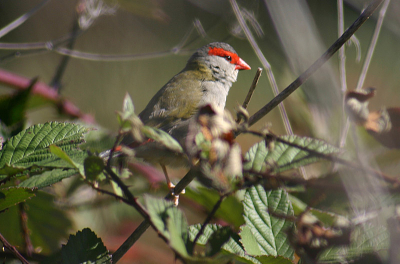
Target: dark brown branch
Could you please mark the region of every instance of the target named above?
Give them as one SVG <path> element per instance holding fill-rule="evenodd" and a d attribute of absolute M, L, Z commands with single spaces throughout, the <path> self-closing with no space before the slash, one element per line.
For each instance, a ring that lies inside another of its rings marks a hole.
<path fill-rule="evenodd" d="M 262 70 L 263 69 L 259 67 L 256 72 L 256 74 L 250 87 L 247 95 L 243 103 L 242 107 L 246 110 L 251 99 L 256 87 L 261 76 Z M 237 120 L 236 121 L 238 124 L 241 120 L 241 116 L 238 116 Z"/>
<path fill-rule="evenodd" d="M 134 244 L 143 234 L 150 226 L 150 222 L 146 219 L 141 223 L 119 248 L 115 251 L 113 255 L 112 254 L 113 263 L 117 263 L 122 257 Z M 174 189 L 176 194 L 177 193 L 181 193 L 184 189 L 196 176 L 197 175 L 196 168 L 192 168 L 184 177 L 181 181 L 180 180 Z M 174 198 L 173 197 L 170 192 L 165 198 L 166 200 L 170 200 Z"/>
<path fill-rule="evenodd" d="M 384 0 L 373 0 L 369 5 L 364 11 L 357 19 L 331 47 L 316 61 L 303 73 L 294 81 L 286 88 L 268 103 L 257 112 L 249 118 L 249 126 L 253 125 L 277 106 L 292 93 L 297 89 L 316 71 L 336 53 L 342 45 L 344 45 L 350 38 L 361 26 L 365 21 L 367 21 L 377 8 Z"/>
<path fill-rule="evenodd" d="M 23 264 L 29 264 L 29 262 L 19 253 L 17 249 L 13 246 L 0 234 L 0 240 L 2 243 L 4 248 L 5 248 L 12 252 L 14 256 L 20 260 Z"/>
<path fill-rule="evenodd" d="M 212 210 L 207 216 L 207 217 L 203 223 L 199 231 L 194 239 L 192 243 L 191 252 L 189 253 L 193 254 L 193 252 L 195 245 L 197 241 L 203 233 L 207 225 L 211 220 L 214 215 L 219 208 L 222 202 L 227 195 L 221 195 L 219 199 L 215 205 L 214 206 Z"/>

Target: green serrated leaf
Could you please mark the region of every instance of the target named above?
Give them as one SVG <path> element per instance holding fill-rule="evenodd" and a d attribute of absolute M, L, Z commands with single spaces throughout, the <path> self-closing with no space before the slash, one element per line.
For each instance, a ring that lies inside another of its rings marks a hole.
<path fill-rule="evenodd" d="M 40 189 L 61 181 L 66 178 L 70 177 L 79 173 L 76 169 L 63 170 L 61 169 L 55 169 L 50 171 L 46 171 L 40 175 L 36 175 L 32 176 L 19 184 L 18 187 L 36 188 Z"/>
<path fill-rule="evenodd" d="M 13 188 L 8 188 L 0 189 L 0 212 L 19 203 L 23 202 L 32 197 L 35 196 L 35 191 L 34 191 L 30 188 L 19 188 L 11 187 Z"/>
<path fill-rule="evenodd" d="M 263 263 L 268 264 L 293 264 L 293 262 L 286 258 L 279 256 L 278 257 L 272 256 L 256 256 L 258 257 L 248 255 L 244 250 L 240 242 L 239 241 L 240 237 L 236 233 L 232 232 L 230 238 L 227 242 L 223 244 L 221 251 L 222 254 L 227 255 L 235 259 L 241 263 L 255 264 L 259 264 Z M 205 245 L 207 242 L 213 234 L 213 233 L 222 228 L 223 227 L 218 225 L 212 224 L 208 224 L 205 228 L 203 234 L 199 238 L 196 244 Z M 189 227 L 189 232 L 190 240 L 193 241 L 200 229 L 202 225 L 198 224 Z"/>
<path fill-rule="evenodd" d="M 246 154 L 245 159 L 250 161 L 243 165 L 245 169 L 251 169 L 260 172 L 273 168 L 275 172 L 279 172 L 307 165 L 322 160 L 318 156 L 312 155 L 308 152 L 295 147 L 290 146 L 286 144 L 278 142 L 274 143 L 272 148 L 270 149 L 265 145 L 265 141 L 261 141 L 250 148 Z M 338 149 L 321 140 L 293 135 L 289 136 L 282 136 L 281 138 L 289 142 L 322 154 L 330 154 L 339 153 Z"/>
<path fill-rule="evenodd" d="M 55 155 L 61 159 L 65 161 L 69 164 L 74 168 L 77 168 L 77 164 L 75 164 L 75 162 L 59 147 L 55 145 L 50 145 L 49 148 L 51 153 Z"/>
<path fill-rule="evenodd" d="M 218 229 L 211 235 L 207 242 L 207 256 L 212 256 L 218 253 L 222 247 L 231 237 L 233 233 L 232 229 L 230 227 L 226 226 Z"/>
<path fill-rule="evenodd" d="M 261 185 L 257 185 L 246 190 L 245 198 L 243 202 L 244 206 L 244 215 L 246 224 L 251 230 L 258 244 L 262 254 L 276 256 L 282 256 L 291 259 L 293 258 L 294 251 L 290 246 L 286 232 L 289 229 L 293 227 L 293 223 L 286 219 L 272 216 L 268 213 L 270 211 L 280 215 L 289 216 L 294 216 L 293 209 L 288 198 L 287 193 L 283 190 L 274 190 L 266 192 Z M 252 245 L 244 245 L 245 248 Z"/>
<path fill-rule="evenodd" d="M 75 235 L 71 235 L 68 240 L 68 243 L 62 247 L 61 251 L 62 257 L 62 264 L 68 264 L 88 263 L 104 264 L 111 263 L 111 257 L 107 249 L 102 242 L 101 238 L 98 238 L 96 234 L 88 228 L 86 228 L 81 231 L 78 231 Z"/>
<path fill-rule="evenodd" d="M 241 202 L 234 196 L 229 196 L 224 199 L 216 213 L 215 217 L 222 219 L 228 223 L 233 224 L 237 228 L 244 224 L 243 211 L 243 206 Z M 186 188 L 185 197 L 190 199 L 199 204 L 203 206 L 209 211 L 211 211 L 213 207 L 220 198 L 220 194 L 215 190 L 201 186 L 196 187 L 196 189 L 190 188 Z"/>
<path fill-rule="evenodd" d="M 254 256 L 262 255 L 262 253 L 257 242 L 256 237 L 255 239 L 253 232 L 252 234 L 252 229 L 248 226 L 245 225 L 241 227 L 240 237 L 241 237 L 242 244 L 245 248 L 246 253 L 250 255 L 256 255 Z"/>
<path fill-rule="evenodd" d="M 183 214 L 179 209 L 175 207 L 173 203 L 160 198 L 156 198 L 149 196 L 144 196 L 144 200 L 145 206 L 149 214 L 151 222 L 152 222 L 160 233 L 164 235 L 169 242 L 169 244 L 173 250 L 182 256 L 188 256 L 187 248 L 186 248 L 188 241 L 188 228 L 186 219 Z"/>
<path fill-rule="evenodd" d="M 169 149 L 175 152 L 180 153 L 184 153 L 184 152 L 181 146 L 173 137 L 163 130 L 148 126 L 143 126 L 142 129 L 142 133 L 147 137 L 154 140 L 154 141 L 159 142 Z"/>
<path fill-rule="evenodd" d="M 95 180 L 99 174 L 103 171 L 105 167 L 104 160 L 99 157 L 95 156 L 88 156 L 84 161 L 84 166 L 85 176 L 90 180 Z"/>
<path fill-rule="evenodd" d="M 6 141 L 3 148 L 0 152 L 0 168 L 7 166 L 18 168 L 29 168 L 33 166 L 72 168 L 75 167 L 50 152 L 49 147 L 51 145 L 56 145 L 73 160 L 80 160 L 88 155 L 84 152 L 77 147 L 83 142 L 83 134 L 89 130 L 79 124 L 51 122 L 33 126 L 23 131 Z"/>
<path fill-rule="evenodd" d="M 222 253 L 229 254 L 233 254 L 234 258 L 241 261 L 245 263 L 251 263 L 249 264 L 255 263 L 259 264 L 259 262 L 254 258 L 245 254 L 245 252 L 241 246 L 239 241 L 239 237 L 237 234 L 233 233 L 231 237 L 227 242 L 222 245 L 221 249 L 223 250 Z M 208 224 L 205 228 L 202 234 L 197 241 L 197 244 L 202 245 L 206 245 L 208 241 L 213 234 L 213 233 L 222 228 L 223 227 L 218 225 L 212 224 Z M 196 224 L 189 227 L 189 233 L 190 241 L 193 241 L 196 236 L 200 230 L 201 226 L 200 224 Z"/>

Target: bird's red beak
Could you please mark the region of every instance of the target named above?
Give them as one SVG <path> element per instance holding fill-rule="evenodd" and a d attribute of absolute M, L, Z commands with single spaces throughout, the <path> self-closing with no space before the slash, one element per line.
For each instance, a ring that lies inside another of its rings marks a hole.
<path fill-rule="evenodd" d="M 240 70 L 250 70 L 251 68 L 245 61 L 240 58 L 239 57 L 239 61 L 236 64 L 236 65 L 235 69 Z"/>

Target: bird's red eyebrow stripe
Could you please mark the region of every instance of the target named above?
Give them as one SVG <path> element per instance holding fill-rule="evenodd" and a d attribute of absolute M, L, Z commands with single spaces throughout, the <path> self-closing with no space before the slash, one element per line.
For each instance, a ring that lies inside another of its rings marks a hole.
<path fill-rule="evenodd" d="M 213 47 L 214 48 L 209 47 L 209 51 L 208 54 L 210 55 L 214 55 L 222 57 L 230 56 L 233 59 L 229 62 L 232 64 L 236 64 L 238 63 L 240 58 L 239 57 L 238 55 L 232 52 L 227 51 L 221 48 Z"/>

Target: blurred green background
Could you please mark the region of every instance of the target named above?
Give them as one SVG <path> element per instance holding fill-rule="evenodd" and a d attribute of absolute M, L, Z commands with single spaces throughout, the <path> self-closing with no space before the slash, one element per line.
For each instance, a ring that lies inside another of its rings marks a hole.
<path fill-rule="evenodd" d="M 168 51 L 180 44 L 185 35 L 192 29 L 195 21 L 200 22 L 207 36 L 201 36 L 195 28 L 178 54 L 171 53 L 156 58 L 119 61 L 93 61 L 71 57 L 62 79 L 61 95 L 75 103 L 82 111 L 93 115 L 100 126 L 115 132 L 117 125 L 115 112 L 122 108 L 122 100 L 126 92 L 131 94 L 138 114 L 158 89 L 183 68 L 192 51 L 212 41 L 224 41 L 232 45 L 241 57 L 252 67 L 251 71 L 240 72 L 238 79 L 230 91 L 226 108 L 233 113 L 236 106 L 242 104 L 257 68 L 262 66 L 254 51 L 242 32 L 230 5 L 229 1 L 207 0 L 203 1 L 189 0 L 164 1 L 160 0 L 126 0 L 110 1 L 106 4 L 116 7 L 113 14 L 100 16 L 76 39 L 74 50 L 97 54 L 143 54 Z M 338 37 L 337 2 L 316 0 L 302 1 L 272 1 L 245 0 L 237 2 L 248 19 L 247 23 L 251 29 L 261 50 L 271 66 L 280 90 L 284 88 L 313 63 Z M 295 134 L 318 137 L 337 145 L 342 121 L 342 99 L 338 67 L 337 54 L 297 91 L 284 102 Z M 400 106 L 400 16 L 400 1 L 391 1 L 364 86 L 377 88 L 377 94 L 370 104 L 375 111 L 382 106 Z M 76 13 L 77 8 L 88 8 L 99 1 L 53 1 L 49 2 L 26 22 L 0 39 L 0 43 L 22 43 L 51 41 L 69 33 L 78 17 Z M 39 80 L 50 83 L 63 56 L 52 51 L 40 52 L 22 50 L 19 56 L 12 55 L 18 50 L 0 49 L 0 68 L 30 78 L 38 76 Z M 378 16 L 378 11 L 356 32 L 362 61 L 356 62 L 357 50 L 354 45 L 346 46 L 346 73 L 348 89 L 355 89 Z M 121 221 L 120 213 L 125 214 L 123 205 L 113 205 L 118 216 L 103 223 L 102 218 L 109 218 L 108 208 L 100 208 L 97 213 L 83 211 L 75 215 L 76 229 L 89 225 L 100 234 L 105 233 L 114 221 Z M 0 29 L 41 2 L 37 0 L 1 0 L 0 5 Z M 265 69 L 248 109 L 251 115 L 274 97 Z M 370 1 L 348 0 L 344 4 L 345 29 L 351 24 Z M 37 108 L 29 113 L 31 124 L 60 119 L 54 107 Z M 269 122 L 275 134 L 286 134 L 279 112 L 276 108 L 254 127 L 259 128 Z M 257 139 L 241 136 L 237 139 L 245 152 Z M 156 263 L 166 255 L 174 262 L 170 252 L 164 248 L 155 260 L 147 259 L 145 263 Z M 359 132 L 366 142 L 373 145 L 375 151 L 381 153 L 384 148 L 374 143 L 369 136 Z M 123 238 L 135 228 L 127 221 L 126 228 L 119 226 Z M 112 250 L 124 240 L 116 242 L 111 239 L 104 243 Z M 140 246 L 135 253 L 149 256 L 148 247 Z M 11 89 L 0 85 L 0 93 L 9 93 Z M 155 236 L 150 234 L 149 243 L 153 243 Z"/>

